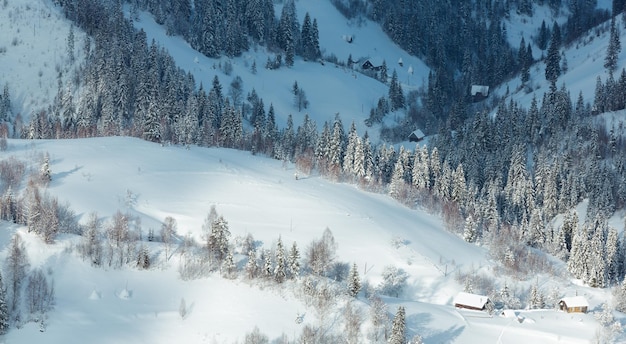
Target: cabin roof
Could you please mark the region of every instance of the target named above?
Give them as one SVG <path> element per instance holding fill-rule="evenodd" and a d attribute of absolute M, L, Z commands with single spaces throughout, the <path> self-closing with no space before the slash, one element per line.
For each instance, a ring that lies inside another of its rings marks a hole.
<path fill-rule="evenodd" d="M 561 302 L 566 303 L 564 304 L 568 306 L 566 307 L 589 307 L 588 301 L 587 301 L 585 297 L 581 296 L 574 296 L 572 297 L 565 297 L 561 299 Z"/>
<path fill-rule="evenodd" d="M 464 292 L 460 292 L 454 299 L 454 304 L 457 305 L 457 304 L 461 305 L 468 306 L 479 309 L 482 309 L 489 300 L 487 296 L 468 293 Z"/>
<path fill-rule="evenodd" d="M 410 136 L 413 135 L 418 139 L 421 139 L 425 137 L 425 134 L 419 129 L 417 129 L 411 133 Z"/>
<path fill-rule="evenodd" d="M 487 96 L 489 93 L 489 86 L 481 85 L 472 85 L 471 88 L 471 94 L 472 96 L 476 96 L 479 93 L 483 95 L 483 96 Z"/>

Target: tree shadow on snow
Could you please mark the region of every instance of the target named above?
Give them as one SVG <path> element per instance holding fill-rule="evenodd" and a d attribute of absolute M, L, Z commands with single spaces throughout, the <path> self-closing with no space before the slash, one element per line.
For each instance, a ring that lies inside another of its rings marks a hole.
<path fill-rule="evenodd" d="M 53 173 L 51 177 L 52 177 L 52 182 L 60 180 L 82 169 L 84 167 L 82 166 L 75 166 L 74 168 L 68 171 Z"/>
<path fill-rule="evenodd" d="M 434 320 L 432 315 L 428 313 L 416 313 L 407 317 L 406 320 L 407 331 L 410 337 L 416 335 L 420 335 L 423 339 L 425 343 L 449 343 L 454 341 L 464 330 L 465 326 L 454 325 L 445 330 L 437 329 L 431 329 L 429 325 L 438 325 L 433 323 Z"/>
<path fill-rule="evenodd" d="M 426 333 L 422 334 L 422 339 L 423 337 L 425 343 L 450 343 L 455 341 L 457 337 L 459 337 L 464 330 L 465 326 L 454 325 L 447 329 L 443 331 L 433 331 L 430 333 Z"/>

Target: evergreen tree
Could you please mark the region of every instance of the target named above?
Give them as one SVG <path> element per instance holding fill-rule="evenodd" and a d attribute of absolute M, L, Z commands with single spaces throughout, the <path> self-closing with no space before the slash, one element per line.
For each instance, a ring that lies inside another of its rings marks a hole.
<path fill-rule="evenodd" d="M 347 288 L 348 286 L 348 295 L 352 297 L 356 297 L 358 294 L 361 288 L 361 282 L 356 263 L 353 263 L 353 264 L 349 272 L 348 279 L 347 284 L 348 282 Z"/>
<path fill-rule="evenodd" d="M 545 75 L 546 79 L 554 85 L 561 74 L 561 70 L 560 63 L 561 55 L 559 50 L 561 42 L 561 36 L 559 27 L 557 23 L 554 23 L 546 60 L 546 64 Z"/>
<path fill-rule="evenodd" d="M 621 50 L 620 35 L 619 31 L 616 27 L 615 20 L 615 16 L 611 21 L 609 44 L 608 46 L 605 59 L 604 66 L 607 70 L 609 74 L 613 74 L 617 67 L 618 60 L 618 56 Z"/>
<path fill-rule="evenodd" d="M 470 213 L 467 217 L 465 222 L 463 236 L 464 240 L 471 243 L 476 241 L 477 239 L 477 230 L 478 225 L 471 214 Z"/>
<path fill-rule="evenodd" d="M 388 342 L 390 344 L 406 344 L 406 328 L 405 309 L 403 306 L 399 306 L 395 316 L 392 323 L 392 327 L 390 336 Z"/>
<path fill-rule="evenodd" d="M 264 250 L 262 253 L 263 269 L 262 273 L 265 278 L 271 278 L 273 272 L 271 254 L 269 250 Z"/>
<path fill-rule="evenodd" d="M 229 246 L 229 242 L 230 232 L 228 226 L 228 222 L 220 215 L 218 218 L 211 222 L 210 228 L 211 232 L 208 238 L 208 243 L 207 243 L 209 251 L 212 255 L 217 261 L 218 265 L 222 264 L 228 253 L 230 249 Z"/>
<path fill-rule="evenodd" d="M 251 249 L 248 253 L 248 259 L 245 268 L 246 275 L 248 279 L 252 279 L 256 277 L 256 275 L 258 268 L 256 258 L 256 253 L 254 249 Z"/>
<path fill-rule="evenodd" d="M 289 275 L 292 279 L 298 277 L 300 272 L 300 255 L 296 242 L 294 241 L 290 250 L 288 258 L 288 263 Z"/>
<path fill-rule="evenodd" d="M 536 283 L 532 285 L 529 300 L 529 304 L 530 308 L 535 309 L 543 309 L 545 306 L 545 302 L 543 294 L 539 291 L 537 283 Z"/>
<path fill-rule="evenodd" d="M 391 111 L 396 111 L 396 110 L 404 108 L 405 104 L 405 100 L 402 88 L 399 82 L 397 73 L 395 69 L 394 69 L 391 80 L 389 88 L 389 97 L 391 105 Z"/>
<path fill-rule="evenodd" d="M 550 37 L 550 31 L 547 27 L 547 26 L 544 19 L 541 25 L 538 36 L 537 41 L 537 46 L 542 50 L 546 50 Z"/>
<path fill-rule="evenodd" d="M 274 269 L 274 277 L 276 282 L 281 283 L 285 281 L 286 275 L 286 268 L 287 270 L 286 263 L 285 252 L 282 241 L 281 237 L 279 236 L 276 248 L 275 255 L 275 259 L 276 265 Z"/>
<path fill-rule="evenodd" d="M 299 29 L 297 21 L 296 10 L 295 4 L 293 0 L 287 0 L 283 7 L 277 30 L 277 40 L 280 48 L 282 48 L 285 53 L 285 62 L 288 67 L 293 66 L 296 50 L 299 43 Z"/>

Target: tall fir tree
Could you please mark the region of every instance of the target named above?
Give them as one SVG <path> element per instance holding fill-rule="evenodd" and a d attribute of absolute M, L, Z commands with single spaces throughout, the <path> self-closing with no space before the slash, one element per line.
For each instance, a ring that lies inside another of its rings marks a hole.
<path fill-rule="evenodd" d="M 611 20 L 610 32 L 609 45 L 608 44 L 604 65 L 608 73 L 612 75 L 615 71 L 617 67 L 618 59 L 619 54 L 621 50 L 620 35 L 619 30 L 616 26 L 615 17 Z"/>
<path fill-rule="evenodd" d="M 356 263 L 353 263 L 348 275 L 347 285 L 348 291 L 348 295 L 352 297 L 356 297 L 361 289 L 361 281 Z"/>
<path fill-rule="evenodd" d="M 547 55 L 546 60 L 545 78 L 554 85 L 561 74 L 561 68 L 560 63 L 561 55 L 559 50 L 561 42 L 561 35 L 559 27 L 555 21 L 553 28 Z"/>
<path fill-rule="evenodd" d="M 390 336 L 388 340 L 388 344 L 406 344 L 406 314 L 404 306 L 399 306 L 392 323 L 392 327 Z"/>

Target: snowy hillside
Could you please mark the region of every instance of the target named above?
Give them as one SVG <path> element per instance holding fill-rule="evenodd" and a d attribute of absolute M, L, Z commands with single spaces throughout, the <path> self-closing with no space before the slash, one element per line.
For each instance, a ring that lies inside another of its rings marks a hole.
<path fill-rule="evenodd" d="M 50 245 L 24 227 L 6 221 L 0 222 L 0 262 L 10 255 L 10 243 L 16 232 L 24 240 L 31 271 L 41 271 L 54 283 L 55 303 L 44 319 L 28 313 L 23 305 L 23 317 L 0 342 L 99 343 L 143 342 L 148 343 L 241 343 L 254 326 L 277 343 L 296 342 L 305 328 L 323 329 L 330 334 L 344 334 L 347 304 L 361 311 L 360 342 L 369 342 L 369 334 L 376 326 L 369 313 L 375 308 L 369 294 L 383 290 L 386 283 L 398 283 L 383 297 L 390 318 L 400 305 L 406 308 L 407 337 L 420 334 L 426 343 L 472 343 L 483 341 L 502 343 L 589 343 L 601 337 L 597 317 L 611 297 L 610 290 L 590 288 L 569 276 L 562 262 L 553 260 L 554 277 L 543 273 L 523 281 L 504 275 L 484 245 L 467 243 L 459 236 L 446 231 L 441 215 L 410 209 L 386 195 L 366 192 L 353 185 L 332 182 L 315 173 L 308 175 L 297 174 L 293 164 L 231 149 L 163 145 L 125 137 L 70 140 L 9 140 L 7 151 L 0 151 L 0 161 L 24 161 L 27 173 L 38 173 L 44 155 L 50 158 L 51 182 L 41 190 L 42 197 L 53 196 L 73 210 L 81 224 L 86 226 L 95 212 L 102 223 L 100 239 L 112 241 L 106 234 L 117 214 L 132 221 L 135 237 L 126 263 L 94 266 L 80 255 L 85 236 L 62 233 Z M 297 56 L 293 66 L 270 70 L 263 67 L 272 53 L 263 48 L 252 49 L 235 58 L 209 59 L 191 48 L 181 37 L 169 36 L 148 12 L 138 12 L 133 24 L 172 55 L 178 67 L 193 74 L 197 85 L 208 89 L 217 75 L 227 95 L 230 82 L 239 75 L 243 81 L 244 96 L 254 88 L 267 106 L 274 104 L 278 127 L 282 129 L 291 113 L 297 127 L 306 112 L 317 122 L 317 128 L 340 115 L 346 129 L 354 121 L 360 136 L 368 129 L 373 143 L 378 143 L 378 128 L 367 128 L 364 122 L 380 97 L 388 94 L 389 86 L 353 70 L 326 62 L 306 62 Z M 13 113 L 28 116 L 42 110 L 48 110 L 59 89 L 82 77 L 74 69 L 83 62 L 84 33 L 74 28 L 74 63 L 68 54 L 70 23 L 50 0 L 7 0 L 0 10 L 0 87 L 10 85 Z M 391 73 L 395 68 L 404 91 L 421 89 L 426 83 L 430 69 L 418 58 L 410 56 L 392 42 L 375 22 L 346 20 L 328 0 L 297 1 L 298 20 L 302 22 L 306 12 L 318 21 L 321 53 L 345 62 L 348 58 L 385 60 Z M 592 101 L 596 76 L 607 77 L 603 65 L 609 32 L 598 35 L 591 31 L 580 43 L 564 49 L 570 69 L 557 81 L 570 89 L 574 98 L 581 90 L 586 100 Z M 205 251 L 208 237 L 203 227 L 212 207 L 227 221 L 234 253 L 234 272 L 229 275 L 217 269 L 183 277 L 191 246 Z M 279 239 L 289 248 L 294 241 L 300 249 L 304 274 L 298 279 L 277 283 L 270 277 L 248 278 L 246 271 L 248 253 L 244 249 L 247 235 L 253 236 L 261 265 L 263 256 L 276 253 Z M 455 309 L 452 303 L 456 294 L 468 287 L 469 275 L 484 283 L 476 288 L 496 295 L 506 284 L 521 308 L 496 314 Z M 314 279 L 307 270 L 305 252 L 329 229 L 337 245 L 334 277 Z M 549 302 L 564 296 L 583 295 L 589 300 L 591 314 L 569 314 L 548 309 L 536 310 L 525 309 L 531 283 L 540 286 Z M 528 93 L 516 77 L 493 92 L 503 97 L 508 87 L 510 97 L 525 106 L 548 90 L 542 61 L 532 66 Z M 550 9 L 537 7 L 533 19 L 514 15 L 507 21 L 510 42 L 515 47 L 523 35 L 529 42 L 542 20 L 552 21 Z M 365 286 L 354 301 L 347 295 L 345 278 L 354 263 Z M 157 238 L 166 219 L 176 219 L 177 230 L 171 250 Z M 311 301 L 310 288 L 334 291 L 331 305 L 320 306 Z M 310 107 L 299 112 L 293 101 L 292 87 L 295 81 L 306 94 Z M 139 269 L 135 256 L 145 249 L 152 264 L 149 269 Z M 28 185 L 25 177 L 14 194 L 21 196 Z M 626 65 L 626 53 L 621 52 L 618 70 Z M 621 229 L 624 221 L 616 215 L 611 222 Z M 403 116 L 400 112 L 385 119 L 391 123 Z M 610 8 L 610 1 L 602 0 L 598 7 Z M 232 72 L 225 73 L 226 64 L 232 65 Z M 535 59 L 542 53 L 535 48 Z"/>
<path fill-rule="evenodd" d="M 277 70 L 268 70 L 264 68 L 266 60 L 273 55 L 261 48 L 256 51 L 245 52 L 243 56 L 231 59 L 225 57 L 218 60 L 205 57 L 193 49 L 180 37 L 168 36 L 164 27 L 157 24 L 151 14 L 142 11 L 135 22 L 135 27 L 145 30 L 149 41 L 153 39 L 173 56 L 178 66 L 193 74 L 197 83 L 208 87 L 216 74 L 223 85 L 229 85 L 234 77 L 239 76 L 244 80 L 244 94 L 254 89 L 264 100 L 266 107 L 273 103 L 279 127 L 283 127 L 289 114 L 293 115 L 295 125 L 300 125 L 303 115 L 307 113 L 317 122 L 319 127 L 326 121 L 332 122 L 338 112 L 346 125 L 354 121 L 360 134 L 368 130 L 364 123 L 371 108 L 376 106 L 377 99 L 388 94 L 388 86 L 374 79 L 355 71 L 328 63 L 306 62 L 298 58 L 292 68 L 283 67 Z M 377 24 L 365 20 L 359 25 L 352 23 L 343 17 L 328 0 L 321 1 L 308 1 L 296 3 L 300 24 L 307 12 L 319 21 L 319 31 L 320 47 L 324 56 L 334 55 L 341 61 L 346 62 L 350 54 L 354 60 L 371 58 L 386 62 L 390 74 L 395 69 L 405 90 L 415 89 L 426 84 L 429 71 L 428 67 L 419 59 L 406 53 L 391 41 Z M 292 87 L 295 81 L 305 92 L 311 106 L 299 112 L 293 103 Z M 227 75 L 217 66 L 227 61 L 233 64 L 232 75 Z M 251 67 L 254 62 L 257 67 L 257 73 L 251 73 Z M 369 130 L 370 135 L 378 136 L 377 130 Z M 346 42 L 346 36 L 354 37 L 352 43 Z M 280 8 L 276 8 L 276 13 L 280 13 Z M 402 67 L 397 63 L 402 60 Z"/>
<path fill-rule="evenodd" d="M 95 343 L 127 342 L 131 341 L 166 343 L 175 340 L 184 342 L 233 343 L 256 326 L 272 339 L 284 334 L 292 341 L 306 324 L 318 324 L 317 312 L 297 297 L 299 288 L 290 282 L 281 286 L 272 284 L 249 285 L 242 272 L 232 281 L 213 273 L 208 277 L 182 282 L 178 273 L 180 254 L 176 250 L 171 260 L 164 262 L 162 244 L 145 242 L 145 233 L 151 228 L 156 230 L 167 215 L 178 220 L 178 233 L 181 237 L 188 234 L 202 241 L 201 226 L 212 204 L 227 219 L 233 239 L 250 233 L 265 248 L 273 248 L 279 235 L 286 244 L 296 241 L 303 250 L 327 228 L 331 230 L 338 246 L 337 260 L 357 264 L 364 280 L 375 286 L 380 282 L 382 268 L 388 264 L 403 269 L 410 275 L 402 299 L 386 298 L 391 314 L 397 305 L 406 305 L 409 334 L 421 334 L 427 342 L 473 343 L 478 338 L 490 338 L 521 344 L 539 338 L 545 343 L 593 338 L 597 324 L 592 315 L 568 315 L 551 311 L 521 313 L 522 322 L 481 312 L 457 311 L 450 304 L 461 287 L 453 278 L 458 272 L 476 268 L 490 276 L 491 266 L 486 251 L 444 231 L 439 220 L 422 212 L 410 210 L 383 196 L 362 192 L 348 185 L 334 184 L 317 177 L 294 178 L 292 166 L 243 152 L 224 149 L 166 147 L 131 138 L 103 138 L 98 139 L 47 141 L 9 141 L 9 150 L 0 154 L 2 159 L 12 156 L 33 165 L 43 153 L 49 153 L 52 179 L 47 191 L 70 205 L 84 222 L 93 210 L 107 219 L 117 210 L 140 216 L 145 245 L 149 247 L 154 264 L 149 271 L 138 270 L 131 265 L 120 268 L 95 268 L 80 258 L 76 250 L 80 238 L 62 234 L 53 245 L 44 245 L 39 237 L 7 224 L 1 241 L 6 245 L 12 232 L 18 232 L 23 237 L 32 267 L 49 271 L 55 285 L 56 303 L 48 318 L 45 332 L 40 334 L 38 325 L 29 322 L 24 328 L 10 331 L 6 339 L 13 343 L 28 343 L 43 337 L 48 342 L 76 342 L 77 337 Z M 603 301 L 603 296 L 594 292 L 587 295 L 594 306 Z M 185 300 L 187 314 L 183 319 L 179 313 L 181 299 Z M 295 323 L 296 316 L 303 314 L 304 323 Z M 359 302 L 363 307 L 367 300 L 361 297 Z M 580 293 L 588 288 L 575 287 Z"/>
<path fill-rule="evenodd" d="M 67 79 L 75 76 L 74 66 L 84 59 L 83 49 L 84 35 L 80 30 L 74 30 L 74 64 L 69 57 L 68 38 L 70 30 L 70 23 L 63 15 L 58 7 L 53 5 L 51 1 L 29 0 L 12 0 L 4 2 L 0 9 L 0 68 L 0 87 L 4 87 L 7 83 L 12 96 L 13 113 L 28 117 L 35 111 L 47 110 L 57 93 L 59 80 L 65 85 Z"/>

